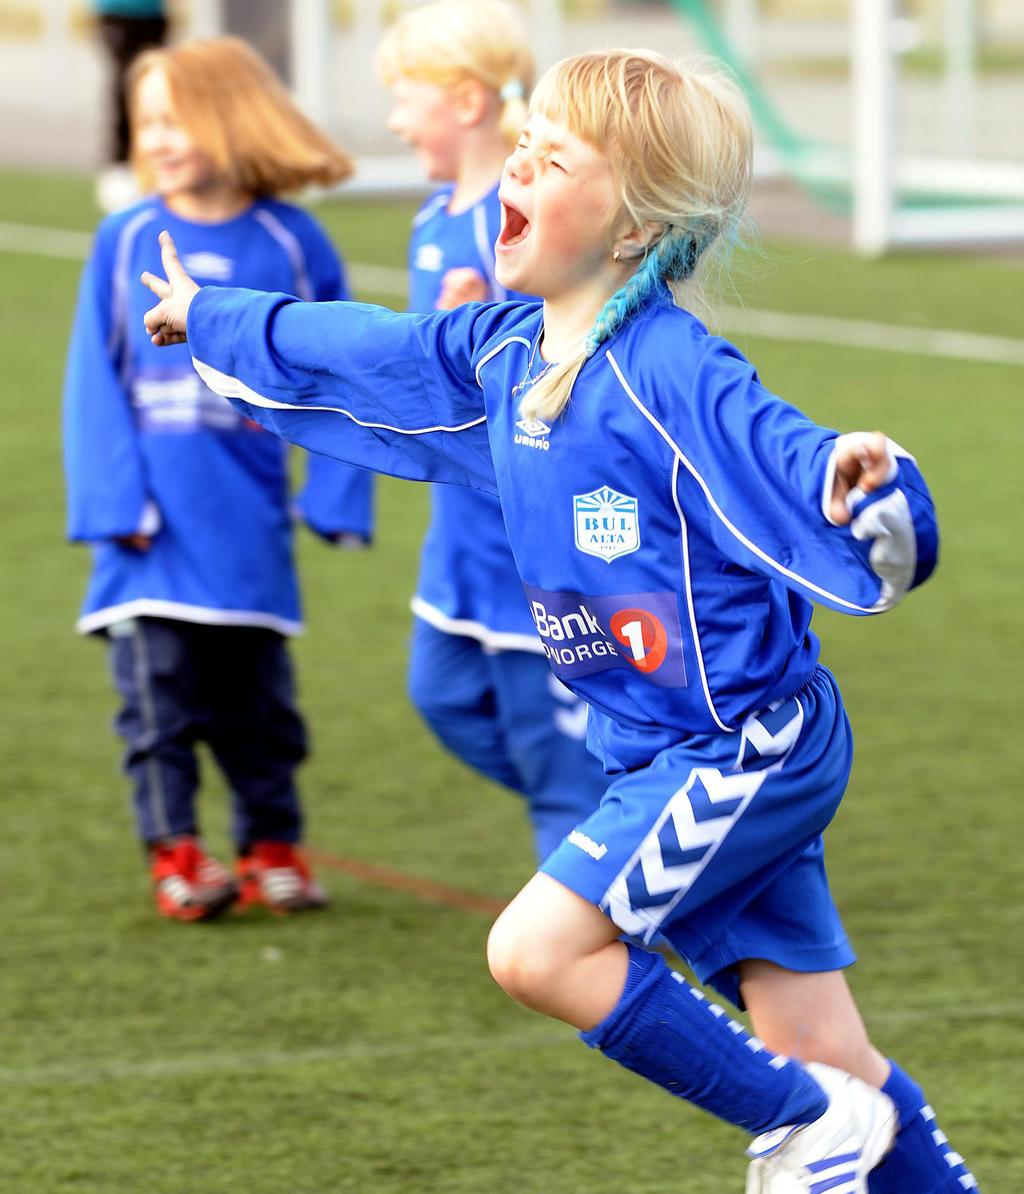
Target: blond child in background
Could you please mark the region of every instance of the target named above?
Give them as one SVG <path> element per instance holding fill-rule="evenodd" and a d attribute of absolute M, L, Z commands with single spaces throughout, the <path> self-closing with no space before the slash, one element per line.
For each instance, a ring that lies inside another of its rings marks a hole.
<path fill-rule="evenodd" d="M 596 807 L 608 782 L 598 762 L 585 748 L 586 716 L 584 704 L 551 673 L 515 566 L 499 504 L 492 495 L 456 486 L 431 486 L 431 520 L 423 546 L 416 593 L 409 673 L 410 698 L 439 741 L 467 764 L 524 797 L 541 860 Z M 415 150 L 430 181 L 442 184 L 414 217 L 409 250 L 410 310 L 424 313 L 472 302 L 516 298 L 495 279 L 494 243 L 500 228 L 498 177 L 527 117 L 526 97 L 533 83 L 533 61 L 520 13 L 501 0 L 439 0 L 407 12 L 390 27 L 377 53 L 376 70 L 393 95 L 389 127 Z M 547 428 L 540 422 L 521 428 L 522 438 L 544 451 Z"/>

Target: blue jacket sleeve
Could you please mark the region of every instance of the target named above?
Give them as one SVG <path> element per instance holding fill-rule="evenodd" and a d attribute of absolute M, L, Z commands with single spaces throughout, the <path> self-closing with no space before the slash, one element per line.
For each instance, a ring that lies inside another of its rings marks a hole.
<path fill-rule="evenodd" d="M 358 303 L 301 303 L 286 296 L 209 286 L 194 297 L 187 322 L 194 365 L 210 388 L 232 400 L 245 414 L 286 439 L 337 460 L 408 479 L 461 484 L 496 495 L 496 483 L 489 449 L 483 395 L 475 377 L 474 348 L 500 325 L 503 307 L 476 304 L 430 315 L 408 315 Z"/>
<path fill-rule="evenodd" d="M 140 529 L 147 504 L 147 484 L 130 400 L 118 375 L 119 351 L 111 324 L 112 243 L 102 230 L 82 277 L 67 362 L 64 391 L 63 434 L 68 503 L 67 533 L 72 540 L 94 541 L 132 534 Z"/>
<path fill-rule="evenodd" d="M 885 611 L 931 574 L 937 561 L 938 535 L 933 503 L 914 459 L 890 440 L 890 471 L 887 483 L 867 497 L 855 490 L 848 499 L 853 521 L 844 527 L 831 522 L 828 513 L 838 443 L 847 438 L 814 424 L 805 415 L 764 389 L 751 365 L 727 342 L 712 340 L 696 371 L 689 406 L 691 425 L 681 430 L 679 486 L 699 486 L 710 509 L 709 526 L 717 546 L 730 559 L 840 612 L 859 615 Z"/>
<path fill-rule="evenodd" d="M 366 470 L 341 463 L 316 453 L 307 455 L 305 483 L 296 498 L 296 511 L 311 530 L 329 540 L 343 534 L 355 535 L 368 543 L 373 538 L 374 475 Z M 319 225 L 309 216 L 307 256 L 310 281 L 315 302 L 345 301 L 351 298 L 343 265 L 338 254 Z"/>

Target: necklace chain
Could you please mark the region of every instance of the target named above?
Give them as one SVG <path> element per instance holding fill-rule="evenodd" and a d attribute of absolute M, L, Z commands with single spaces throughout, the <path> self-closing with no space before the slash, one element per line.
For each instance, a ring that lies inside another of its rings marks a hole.
<path fill-rule="evenodd" d="M 511 394 L 513 398 L 528 389 L 547 374 L 557 362 L 546 362 L 543 369 L 537 374 L 533 375 L 533 366 L 538 353 L 541 340 L 543 336 L 543 326 L 538 332 L 531 351 L 524 374 L 520 382 L 512 389 Z"/>

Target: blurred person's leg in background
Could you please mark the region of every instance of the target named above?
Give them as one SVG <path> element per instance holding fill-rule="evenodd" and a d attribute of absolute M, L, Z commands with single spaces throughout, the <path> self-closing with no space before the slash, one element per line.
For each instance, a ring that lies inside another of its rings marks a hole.
<path fill-rule="evenodd" d="M 138 189 L 128 163 L 130 148 L 126 87 L 126 76 L 132 62 L 139 53 L 148 48 L 162 46 L 166 40 L 168 27 L 164 0 L 93 0 L 99 38 L 107 57 L 109 75 L 106 162 L 97 182 L 97 203 L 107 213 L 127 207 L 139 197 Z"/>

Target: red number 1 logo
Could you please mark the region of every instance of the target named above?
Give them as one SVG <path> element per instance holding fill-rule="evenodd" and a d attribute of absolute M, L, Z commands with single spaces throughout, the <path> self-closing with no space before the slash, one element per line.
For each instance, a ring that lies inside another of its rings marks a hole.
<path fill-rule="evenodd" d="M 610 629 L 618 641 L 630 650 L 629 661 L 642 673 L 651 673 L 661 666 L 666 656 L 668 644 L 667 634 L 663 623 L 652 613 L 639 609 L 625 609 L 614 614 L 610 622 Z"/>

